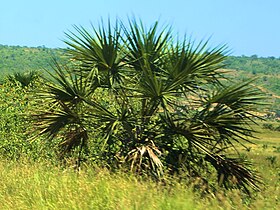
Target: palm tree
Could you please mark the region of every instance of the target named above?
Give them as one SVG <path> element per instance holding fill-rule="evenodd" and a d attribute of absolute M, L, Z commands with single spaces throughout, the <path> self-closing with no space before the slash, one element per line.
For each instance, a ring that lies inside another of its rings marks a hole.
<path fill-rule="evenodd" d="M 33 84 L 34 82 L 38 77 L 38 72 L 34 71 L 29 71 L 27 72 L 14 72 L 13 74 L 9 75 L 8 76 L 8 80 L 12 82 L 13 83 L 18 83 L 22 86 L 20 87 L 27 87 Z"/>
<path fill-rule="evenodd" d="M 248 137 L 253 137 L 253 131 L 250 126 L 256 116 L 253 114 L 262 98 L 257 90 L 250 85 L 251 81 L 240 84 L 232 84 L 228 86 L 226 81 L 223 62 L 226 58 L 227 48 L 223 46 L 208 48 L 208 41 L 197 43 L 191 40 L 174 41 L 171 31 L 167 28 L 160 29 L 157 22 L 149 28 L 144 27 L 142 23 L 135 20 L 130 20 L 127 26 L 117 21 L 115 26 L 102 24 L 99 28 L 93 27 L 93 34 L 82 27 L 75 26 L 75 32 L 66 33 L 67 40 L 64 42 L 70 47 L 66 49 L 69 58 L 69 64 L 63 66 L 54 61 L 54 73 L 50 73 L 52 79 L 46 83 L 47 88 L 40 94 L 48 105 L 34 115 L 35 125 L 41 135 L 45 135 L 49 139 L 61 139 L 60 145 L 64 154 L 76 148 L 81 153 L 86 149 L 96 155 L 96 161 L 106 162 L 111 168 L 117 165 L 121 165 L 128 168 L 138 174 L 149 174 L 158 178 L 166 174 L 184 174 L 188 177 L 201 177 L 216 170 L 218 183 L 228 188 L 235 187 L 241 188 L 249 193 L 249 188 L 258 189 L 259 177 L 250 170 L 247 162 L 239 156 L 236 146 L 248 141 Z"/>

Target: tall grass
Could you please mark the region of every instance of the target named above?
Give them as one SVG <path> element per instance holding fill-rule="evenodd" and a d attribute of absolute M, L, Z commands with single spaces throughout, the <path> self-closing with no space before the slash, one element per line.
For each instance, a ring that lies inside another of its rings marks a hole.
<path fill-rule="evenodd" d="M 154 183 L 146 181 L 142 182 L 138 181 L 132 176 L 121 174 L 111 174 L 105 170 L 92 170 L 81 171 L 78 173 L 69 169 L 67 170 L 51 165 L 41 163 L 15 162 L 8 162 L 4 160 L 0 162 L 0 171 L 1 175 L 0 184 L 0 209 L 146 209 L 201 209 L 206 206 L 202 203 L 199 204 L 200 200 L 189 190 L 180 185 L 176 185 L 171 189 L 160 187 Z"/>
<path fill-rule="evenodd" d="M 47 162 L 33 162 L 25 160 L 15 161 L 0 160 L 0 209 L 61 209 L 141 209 L 145 210 L 154 209 L 213 209 L 278 209 L 279 205 L 279 179 L 277 183 L 277 173 L 274 166 L 268 164 L 265 158 L 260 164 L 267 164 L 262 172 L 267 171 L 268 184 L 263 189 L 254 199 L 244 198 L 238 190 L 216 192 L 215 197 L 209 195 L 203 196 L 199 193 L 195 192 L 192 186 L 180 184 L 176 181 L 172 181 L 172 184 L 167 186 L 160 185 L 150 181 L 137 179 L 132 175 L 126 174 L 121 172 L 117 173 L 112 173 L 104 169 L 89 167 L 85 168 L 78 172 L 72 169 L 55 166 Z"/>

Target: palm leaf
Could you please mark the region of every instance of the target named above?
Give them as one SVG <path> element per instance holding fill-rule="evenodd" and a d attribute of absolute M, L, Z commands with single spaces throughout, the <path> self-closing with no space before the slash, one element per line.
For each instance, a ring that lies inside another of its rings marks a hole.
<path fill-rule="evenodd" d="M 54 59 L 52 68 L 55 73 L 48 72 L 50 76 L 50 78 L 46 78 L 47 83 L 46 81 L 45 85 L 49 88 L 46 90 L 42 90 L 40 93 L 41 97 L 43 97 L 51 100 L 54 101 L 66 103 L 70 103 L 74 105 L 78 104 L 82 101 L 81 98 L 92 93 L 93 89 L 88 87 L 87 80 L 82 77 L 83 76 L 72 74 L 68 66 L 62 66 L 57 63 Z"/>
<path fill-rule="evenodd" d="M 48 139 L 52 139 L 58 135 L 60 131 L 61 131 L 69 125 L 78 125 L 81 123 L 78 115 L 69 109 L 66 105 L 61 103 L 60 107 L 62 110 L 51 111 L 43 112 L 39 114 L 34 114 L 33 117 L 34 122 L 35 120 L 35 125 L 40 132 L 39 135 L 43 135 L 46 134 Z"/>
<path fill-rule="evenodd" d="M 122 81 L 122 74 L 123 62 L 122 54 L 120 51 L 121 48 L 119 40 L 121 35 L 119 30 L 118 21 L 113 31 L 111 25 L 109 20 L 108 23 L 107 31 L 103 25 L 97 29 L 92 26 L 94 34 L 95 35 L 91 35 L 85 28 L 81 27 L 74 26 L 74 28 L 78 34 L 77 36 L 74 32 L 65 33 L 69 41 L 65 41 L 66 44 L 72 48 L 67 49 L 68 54 L 75 60 L 80 61 L 81 65 L 83 71 L 90 72 L 94 71 L 96 73 L 97 72 L 101 76 L 103 85 L 112 86 L 112 83 L 118 82 L 118 83 Z"/>
<path fill-rule="evenodd" d="M 219 184 L 224 186 L 224 187 L 228 189 L 237 187 L 238 188 L 243 189 L 246 193 L 250 195 L 250 192 L 249 187 L 252 189 L 256 190 L 260 190 L 259 186 L 258 185 L 262 183 L 261 180 L 260 176 L 259 176 L 251 170 L 249 168 L 250 164 L 246 161 L 240 158 L 229 158 L 218 155 L 216 155 L 211 157 L 207 155 L 206 160 L 208 161 L 213 165 L 217 172 L 217 177 Z"/>

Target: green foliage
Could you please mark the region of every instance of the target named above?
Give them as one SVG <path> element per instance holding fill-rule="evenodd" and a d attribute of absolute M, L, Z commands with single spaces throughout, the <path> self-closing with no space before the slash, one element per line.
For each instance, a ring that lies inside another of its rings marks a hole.
<path fill-rule="evenodd" d="M 29 133 L 30 127 L 30 119 L 27 114 L 36 107 L 35 106 L 31 99 L 32 99 L 31 88 L 36 92 L 36 83 L 31 87 L 24 87 L 16 85 L 12 82 L 8 81 L 1 85 L 0 92 L 0 116 L 1 120 L 0 127 L 0 156 L 9 159 L 16 160 L 26 156 L 32 159 L 36 160 L 45 157 L 55 157 L 54 150 L 49 150 L 45 148 L 51 145 L 47 145 L 37 142 L 30 143 L 31 133 Z"/>
<path fill-rule="evenodd" d="M 38 77 L 38 73 L 35 71 L 30 71 L 28 72 L 16 72 L 11 75 L 8 75 L 8 80 L 13 83 L 21 85 L 23 87 L 27 87 L 33 84 Z"/>
<path fill-rule="evenodd" d="M 24 118 L 21 113 L 25 110 L 25 104 L 27 103 L 27 99 L 24 95 L 20 96 L 21 91 L 20 91 L 15 87 L 11 85 L 7 84 L 1 87 L 0 102 L 1 125 L 0 129 L 1 135 L 1 151 L 2 155 L 7 156 L 11 156 L 22 153 L 16 150 L 21 149 L 21 144 L 24 142 L 19 139 L 26 139 L 24 132 Z"/>
<path fill-rule="evenodd" d="M 280 73 L 280 68 L 279 70 L 280 62 L 280 58 L 270 57 L 266 58 L 254 56 L 249 57 L 247 56 L 229 56 L 225 62 L 226 65 L 228 69 L 232 69 L 241 70 L 248 72 L 252 72 L 253 74 L 257 74 L 261 73 L 266 74 L 271 74 L 275 75 Z"/>
<path fill-rule="evenodd" d="M 245 56 L 229 56 L 224 63 L 225 63 L 226 67 L 225 68 L 232 71 L 232 79 L 236 81 L 245 81 L 252 78 L 257 78 L 254 83 L 260 90 L 267 94 L 267 98 L 266 102 L 270 105 L 269 111 L 273 111 L 275 114 L 280 108 L 280 100 L 279 102 L 280 91 L 279 74 L 280 58 L 276 58 L 272 57 L 265 58 L 254 56 L 249 57 Z"/>
<path fill-rule="evenodd" d="M 12 46 L 0 45 L 0 79 L 3 80 L 7 76 L 17 72 L 17 73 L 30 72 L 38 71 L 42 69 L 50 69 L 49 65 L 51 62 L 53 57 L 61 61 L 63 60 L 63 51 L 58 49 L 49 49 L 44 47 L 30 48 L 26 47 Z"/>
<path fill-rule="evenodd" d="M 247 142 L 253 131 L 250 124 L 254 119 L 258 104 L 263 98 L 258 91 L 251 85 L 251 81 L 238 84 L 224 85 L 224 72 L 220 70 L 224 65 L 226 49 L 224 45 L 211 49 L 207 47 L 207 42 L 201 42 L 196 45 L 194 41 L 185 39 L 181 42 L 173 42 L 174 38 L 169 30 L 159 29 L 158 23 L 153 24 L 150 28 L 145 28 L 142 24 L 132 19 L 126 28 L 124 24 L 117 22 L 113 28 L 110 23 L 106 26 L 102 23 L 99 28 L 93 28 L 93 34 L 81 27 L 75 27 L 75 32 L 66 34 L 67 38 L 65 42 L 69 47 L 66 51 L 69 57 L 69 62 L 66 66 L 55 62 L 53 66 L 54 73 L 50 73 L 51 78 L 43 85 L 37 99 L 43 103 L 39 109 L 33 114 L 34 128 L 38 130 L 38 134 L 51 141 L 56 140 L 60 142 L 61 154 L 65 155 L 77 151 L 78 164 L 85 158 L 91 159 L 98 164 L 104 164 L 113 169 L 121 166 L 125 169 L 129 169 L 137 174 L 152 176 L 160 179 L 166 174 L 177 175 L 190 178 L 201 177 L 205 181 L 215 170 L 217 175 L 217 182 L 227 188 L 241 188 L 249 194 L 251 188 L 258 189 L 259 177 L 249 168 L 250 164 L 236 154 L 230 155 L 237 144 Z"/>

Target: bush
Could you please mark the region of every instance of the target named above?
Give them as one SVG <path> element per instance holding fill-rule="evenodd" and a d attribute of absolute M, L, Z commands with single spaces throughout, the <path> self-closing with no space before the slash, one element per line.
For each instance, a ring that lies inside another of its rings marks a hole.
<path fill-rule="evenodd" d="M 1 120 L 0 125 L 0 157 L 4 157 L 10 159 L 19 159 L 23 157 L 27 157 L 34 160 L 39 159 L 45 157 L 55 157 L 54 150 L 49 148 L 49 142 L 44 143 L 36 141 L 30 141 L 32 136 L 30 132 L 32 125 L 30 122 L 30 117 L 28 113 L 32 110 L 37 108 L 31 99 L 32 98 L 32 94 L 31 90 L 36 92 L 36 87 L 22 87 L 8 81 L 7 81 L 1 85 L 0 94 L 0 116 Z"/>

